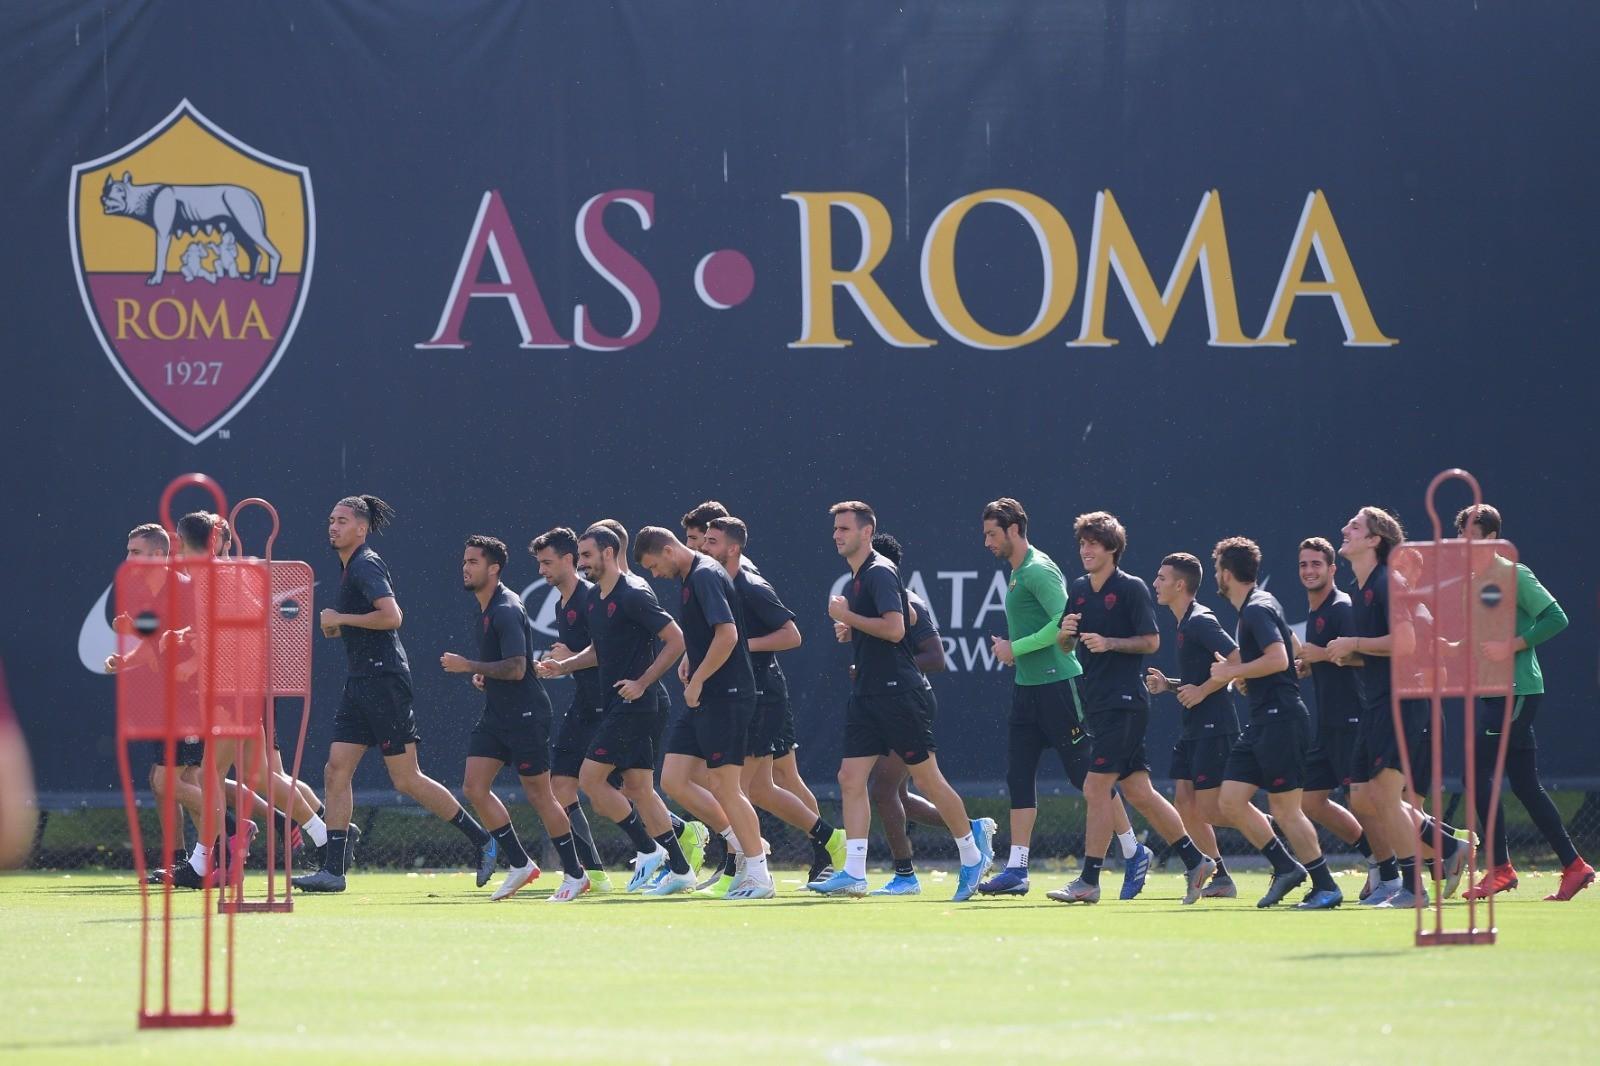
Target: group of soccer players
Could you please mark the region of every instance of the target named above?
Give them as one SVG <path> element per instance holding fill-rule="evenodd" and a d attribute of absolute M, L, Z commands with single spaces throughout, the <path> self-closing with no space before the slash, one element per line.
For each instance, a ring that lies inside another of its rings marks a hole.
<path fill-rule="evenodd" d="M 409 663 L 398 633 L 404 618 L 386 565 L 367 541 L 394 519 L 387 503 L 369 495 L 342 498 L 329 514 L 328 541 L 343 565 L 337 602 L 319 615 L 322 634 L 343 642 L 349 667 L 323 780 L 326 808 L 247 744 L 187 760 L 222 774 L 235 763 L 255 805 L 313 838 L 321 868 L 294 881 L 303 892 L 343 892 L 351 849 L 352 776 L 367 747 L 379 746 L 394 787 L 458 829 L 477 849 L 480 888 L 502 861 L 510 869 L 492 897 L 504 900 L 540 874 L 491 784 L 512 763 L 564 867 L 554 903 L 612 890 L 579 798 L 620 827 L 635 851 L 627 892 L 759 900 L 775 894 L 758 809 L 806 834 L 814 853 L 806 888 L 827 897 L 868 895 L 867 836 L 876 806 L 893 851 L 895 875 L 873 894 L 917 893 L 907 821 L 944 827 L 961 857 L 954 897 L 1026 895 L 1039 761 L 1052 748 L 1088 804 L 1081 875 L 1048 897 L 1067 903 L 1099 901 L 1101 868 L 1114 841 L 1124 861 L 1123 899 L 1141 892 L 1154 855 L 1134 834 L 1124 803 L 1131 804 L 1185 865 L 1184 903 L 1238 894 L 1218 849 L 1215 827 L 1234 827 L 1270 862 L 1274 876 L 1257 906 L 1272 907 L 1309 880 L 1300 909 L 1333 909 L 1344 900 L 1318 844 L 1317 824 L 1368 858 L 1363 905 L 1407 908 L 1426 893 L 1416 847 L 1419 830 L 1445 894 L 1456 891 L 1473 839 L 1424 812 L 1428 703 L 1402 703 L 1403 739 L 1390 712 L 1390 659 L 1433 637 L 1424 612 L 1390 630 L 1388 603 L 1404 532 L 1392 514 L 1364 506 L 1345 524 L 1339 549 L 1319 536 L 1301 542 L 1298 564 L 1310 611 L 1302 642 L 1276 599 L 1258 584 L 1262 550 L 1246 537 L 1224 539 L 1212 551 L 1214 585 L 1239 616 L 1233 634 L 1198 600 L 1205 569 L 1192 553 L 1167 553 L 1151 586 L 1120 568 L 1127 532 L 1109 512 L 1080 515 L 1073 530 L 1084 574 L 1069 583 L 1050 557 L 1032 545 L 1023 504 L 1003 497 L 982 508 L 983 545 L 1012 569 L 1005 602 L 1007 638 L 993 638 L 995 656 L 1014 672 L 1008 730 L 1009 858 L 992 878 L 996 824 L 972 816 L 937 764 L 932 683 L 945 658 L 930 610 L 899 577 L 900 548 L 864 501 L 832 506 L 833 545 L 852 571 L 844 590 L 827 603 L 835 639 L 852 647 L 851 683 L 839 770 L 843 826 L 829 824 L 795 766 L 794 715 L 779 658 L 803 640 L 795 616 L 745 552 L 751 528 L 713 500 L 682 516 L 683 536 L 648 525 L 632 539 L 632 562 L 680 587 L 676 618 L 630 568 L 629 532 L 613 519 L 545 532 L 529 545 L 542 578 L 559 593 L 556 645 L 536 661 L 534 627 L 520 598 L 501 581 L 510 556 L 503 540 L 475 534 L 463 546 L 462 579 L 481 611 L 477 651 L 442 653 L 439 664 L 483 692 L 483 710 L 468 743 L 463 789 L 477 820 L 419 767 Z M 1485 657 L 1516 660 L 1508 766 L 1512 787 L 1565 865 L 1556 899 L 1567 899 L 1594 880 L 1537 779 L 1533 723 L 1543 685 L 1534 647 L 1566 626 L 1565 614 L 1524 565 L 1517 568 L 1517 639 L 1483 646 Z M 1145 741 L 1153 695 L 1173 694 L 1183 729 L 1170 761 L 1175 803 L 1152 786 Z M 1477 810 L 1485 819 L 1505 701 L 1481 700 Z M 1515 888 L 1500 818 L 1479 896 Z M 1156 604 L 1171 610 L 1177 625 L 1176 677 L 1146 662 L 1161 649 Z M 1458 515 L 1458 529 L 1480 540 L 1499 536 L 1500 514 L 1483 505 Z M 557 723 L 542 681 L 567 675 L 575 680 L 572 704 Z M 201 516 L 186 550 L 220 550 L 217 516 Z M 139 526 L 129 537 L 129 556 L 165 548 L 161 527 Z M 207 875 L 204 848 L 168 875 L 187 885 Z M 160 794 L 175 786 L 200 825 L 196 799 L 155 766 L 150 784 Z M 1338 556 L 1348 560 L 1357 581 L 1349 594 L 1332 583 Z M 715 838 L 725 854 L 705 883 L 696 873 Z M 685 697 L 675 710 L 661 680 L 675 668 Z M 1299 692 L 1302 679 L 1312 683 L 1319 713 L 1315 729 Z M 1402 768 L 1401 742 L 1412 753 L 1410 781 Z M 1233 692 L 1248 702 L 1241 728 Z M 1349 809 L 1331 796 L 1347 786 Z M 1264 788 L 1268 814 L 1253 802 Z"/>

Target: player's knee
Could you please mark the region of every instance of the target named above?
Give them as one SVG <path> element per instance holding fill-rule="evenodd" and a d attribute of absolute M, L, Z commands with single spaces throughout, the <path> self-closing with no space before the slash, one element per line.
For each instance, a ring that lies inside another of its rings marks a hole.
<path fill-rule="evenodd" d="M 1037 804 L 1036 795 L 1036 784 L 1032 775 L 1024 775 L 1019 773 L 1008 775 L 1007 783 L 1010 805 L 1013 810 L 1035 808 Z"/>

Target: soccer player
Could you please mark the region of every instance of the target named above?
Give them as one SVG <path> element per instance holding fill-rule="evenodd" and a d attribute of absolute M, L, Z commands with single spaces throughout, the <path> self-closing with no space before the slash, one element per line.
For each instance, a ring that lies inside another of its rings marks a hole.
<path fill-rule="evenodd" d="M 1534 724 L 1544 691 L 1544 680 L 1535 647 L 1564 630 L 1569 622 L 1564 610 L 1525 564 L 1517 563 L 1516 636 L 1510 641 L 1485 641 L 1479 652 L 1493 662 L 1514 658 L 1514 699 L 1505 765 L 1506 774 L 1513 791 L 1563 865 L 1561 884 L 1546 900 L 1567 901 L 1594 882 L 1595 870 L 1578 854 L 1556 808 L 1540 782 L 1536 764 L 1537 747 Z M 1505 718 L 1505 697 L 1480 697 L 1476 715 L 1479 734 L 1475 746 L 1475 800 L 1481 825 L 1488 822 L 1495 764 Z M 1518 879 L 1507 850 L 1503 811 L 1497 811 L 1491 865 L 1470 892 L 1479 898 L 1517 887 Z M 1454 518 L 1458 535 L 1480 540 L 1499 539 L 1502 531 L 1502 516 L 1495 507 L 1485 504 L 1464 508 Z"/>
<path fill-rule="evenodd" d="M 669 867 L 660 884 L 672 893 L 694 889 L 694 877 L 666 807 L 654 789 L 656 698 L 651 690 L 684 652 L 684 635 L 676 622 L 661 607 L 650 585 L 618 565 L 622 542 L 608 525 L 595 523 L 579 537 L 579 564 L 594 587 L 586 604 L 590 646 L 565 659 L 547 658 L 537 665 L 541 677 L 563 676 L 588 667 L 597 667 L 606 705 L 579 772 L 579 783 L 597 812 L 616 822 L 636 849 L 635 869 L 626 890 L 643 891 L 664 862 Z M 622 789 L 611 784 L 611 775 L 621 770 Z"/>
<path fill-rule="evenodd" d="M 1082 704 L 1076 681 L 1083 671 L 1075 656 L 1059 647 L 1055 637 L 1066 606 L 1065 579 L 1051 557 L 1029 544 L 1027 513 L 1019 501 L 1005 496 L 986 505 L 981 516 L 985 548 L 1012 568 L 1005 603 L 1007 637 L 991 637 L 996 658 L 1016 670 L 1008 728 L 1008 790 L 1010 797 L 1010 850 L 1008 862 L 999 874 L 979 886 L 980 894 L 1025 896 L 1029 890 L 1028 867 L 1032 832 L 1037 816 L 1036 780 L 1039 763 L 1045 750 L 1054 748 L 1072 784 L 1081 791 L 1088 770 L 1089 738 L 1083 727 Z M 1114 829 L 1127 861 L 1121 899 L 1134 898 L 1142 890 L 1153 854 L 1135 838 L 1119 798 L 1114 807 Z"/>
<path fill-rule="evenodd" d="M 700 869 L 711 834 L 706 825 L 696 820 L 685 821 L 668 808 L 668 816 L 692 871 Z M 651 745 L 656 758 L 655 773 L 658 781 L 664 762 L 665 748 L 664 739 L 672 717 L 672 702 L 663 678 L 653 687 L 654 708 L 652 712 Z M 629 562 L 630 533 L 617 519 L 604 518 L 592 523 L 611 530 L 621 544 L 616 563 L 623 575 L 631 573 Z M 735 852 L 727 848 L 721 876 L 732 878 L 735 870 Z M 614 789 L 622 790 L 622 772 L 618 769 L 609 778 Z M 669 867 L 661 864 L 654 877 L 665 876 Z M 651 649 L 653 653 L 661 650 L 660 642 L 652 638 Z M 726 816 L 718 816 L 717 826 L 727 828 Z M 715 800 L 708 791 L 703 799 L 714 805 Z M 716 883 L 717 874 L 705 882 L 709 886 Z M 720 828 L 716 839 L 721 841 Z"/>
<path fill-rule="evenodd" d="M 199 767 L 204 749 L 196 739 L 180 739 L 176 749 L 175 773 L 168 774 L 159 741 L 148 746 L 155 751 L 147 780 L 160 810 L 164 810 L 169 788 L 175 792 L 176 802 L 198 828 L 203 825 L 204 810 L 201 793 L 194 783 L 183 778 L 184 767 Z M 145 523 L 128 531 L 125 559 L 169 560 L 171 547 L 169 533 L 158 523 Z M 107 675 L 137 669 L 160 669 L 161 665 L 161 641 L 140 641 L 125 652 L 112 652 L 103 663 Z M 189 579 L 169 566 L 142 567 L 145 599 L 153 606 L 163 605 L 166 581 L 178 581 L 182 588 L 179 611 L 192 610 Z M 200 871 L 184 870 L 188 858 L 180 853 L 170 868 L 177 886 L 198 888 L 202 883 Z M 198 664 L 179 663 L 175 674 L 186 699 L 196 699 L 191 681 Z M 113 620 L 113 629 L 124 637 L 134 633 L 132 618 L 124 613 Z M 155 868 L 150 875 L 152 883 L 159 883 L 168 870 Z M 206 841 L 207 853 L 213 841 Z M 175 623 L 171 629 L 184 627 Z"/>
<path fill-rule="evenodd" d="M 1112 836 L 1118 788 L 1148 822 L 1177 851 L 1186 867 L 1186 902 L 1192 902 L 1215 871 L 1215 862 L 1196 848 L 1175 808 L 1151 786 L 1145 748 L 1149 709 L 1142 669 L 1142 657 L 1159 650 L 1159 635 L 1150 592 L 1144 581 L 1119 568 L 1127 543 L 1126 529 L 1114 515 L 1101 511 L 1078 516 L 1074 529 L 1085 574 L 1072 582 L 1057 639 L 1063 650 L 1076 651 L 1083 669 L 1081 689 L 1091 741 L 1090 768 L 1082 788 L 1088 805 L 1083 871 L 1077 879 L 1047 896 L 1061 902 L 1099 902 L 1099 874 Z"/>
<path fill-rule="evenodd" d="M 580 802 L 578 778 L 582 763 L 606 702 L 595 666 L 573 672 L 574 690 L 572 700 L 556 732 L 551 752 L 551 790 L 567 815 L 591 891 L 607 894 L 613 889 L 595 846 L 591 829 Z M 590 647 L 586 606 L 593 587 L 577 570 L 578 546 L 576 533 L 568 527 L 556 527 L 535 538 L 529 546 L 542 578 L 559 592 L 560 602 L 557 608 L 557 643 L 546 653 L 549 658 L 566 659 Z"/>
<path fill-rule="evenodd" d="M 1350 596 L 1334 584 L 1337 556 L 1332 544 L 1322 537 L 1309 537 L 1299 544 L 1298 573 L 1309 600 L 1304 642 L 1296 642 L 1296 675 L 1312 680 L 1318 712 L 1314 742 L 1308 754 L 1302 807 L 1307 817 L 1362 854 L 1368 865 L 1368 879 L 1361 898 L 1369 896 L 1384 879 L 1362 826 L 1349 810 L 1330 798 L 1333 791 L 1351 782 L 1351 764 L 1359 734 L 1363 700 L 1362 680 L 1359 661 L 1336 662 L 1326 652 L 1327 645 L 1337 637 L 1354 634 L 1354 620 Z"/>
<path fill-rule="evenodd" d="M 1417 640 L 1412 623 L 1404 622 L 1391 633 L 1389 620 L 1390 554 L 1405 538 L 1398 518 L 1376 506 L 1363 506 L 1343 527 L 1339 554 L 1351 564 L 1357 584 L 1352 600 L 1353 633 L 1330 641 L 1326 650 L 1333 662 L 1360 660 L 1363 695 L 1362 721 L 1351 767 L 1351 803 L 1368 834 L 1383 871 L 1380 886 L 1360 902 L 1366 907 L 1414 907 L 1416 893 L 1426 895 L 1419 878 L 1412 816 L 1405 798 L 1408 786 L 1401 768 L 1400 751 L 1401 738 L 1396 736 L 1391 709 L 1390 658 L 1396 651 L 1409 655 Z M 1407 700 L 1401 705 L 1405 739 L 1409 752 L 1423 753 L 1428 735 L 1428 709 L 1425 701 Z"/>
<path fill-rule="evenodd" d="M 535 638 L 532 623 L 520 598 L 503 584 L 500 577 L 508 557 L 505 544 L 493 536 L 469 535 L 463 549 L 463 587 L 474 595 L 480 607 L 479 650 L 475 660 L 447 650 L 439 660 L 445 672 L 471 675 L 474 686 L 485 692 L 485 707 L 469 738 L 463 789 L 511 870 L 490 898 L 503 901 L 540 874 L 539 868 L 518 839 L 508 811 L 493 791 L 493 781 L 505 764 L 513 765 L 529 802 L 542 821 L 559 856 L 564 872 L 563 882 L 548 899 L 557 903 L 573 900 L 590 888 L 567 815 L 552 793 L 549 772 L 551 707 L 543 685 L 529 665 Z"/>
<path fill-rule="evenodd" d="M 1153 695 L 1171 691 L 1183 709 L 1183 731 L 1173 750 L 1169 772 L 1175 783 L 1174 804 L 1201 853 L 1215 858 L 1216 874 L 1199 894 L 1199 898 L 1236 898 L 1237 889 L 1220 854 L 1213 826 L 1224 823 L 1218 803 L 1229 755 L 1240 731 L 1229 685 L 1211 675 L 1213 664 L 1219 660 L 1239 662 L 1238 644 L 1222 627 L 1211 610 L 1195 599 L 1204 573 L 1198 557 L 1180 552 L 1164 557 L 1153 584 L 1157 603 L 1167 607 L 1176 618 L 1179 673 L 1176 679 L 1151 666 L 1146 677 L 1146 689 Z"/>
<path fill-rule="evenodd" d="M 635 560 L 658 578 L 681 581 L 681 619 L 688 669 L 684 692 L 686 709 L 671 726 L 662 781 L 668 792 L 698 815 L 695 793 L 703 788 L 692 781 L 691 771 L 703 767 L 718 809 L 730 822 L 722 836 L 742 860 L 740 874 L 725 896 L 730 899 L 770 898 L 775 894 L 756 812 L 741 784 L 750 722 L 756 707 L 756 680 L 749 653 L 742 601 L 727 571 L 708 555 L 688 549 L 667 529 L 647 525 L 635 538 Z M 662 895 L 671 891 L 665 881 L 650 891 Z"/>
<path fill-rule="evenodd" d="M 832 506 L 834 546 L 854 572 L 848 595 L 831 596 L 828 607 L 838 641 L 852 644 L 855 674 L 846 720 L 843 756 L 839 773 L 847 835 L 845 868 L 808 888 L 827 895 L 862 896 L 868 891 L 865 872 L 871 815 L 867 780 L 878 758 L 891 751 L 899 753 L 921 793 L 938 808 L 958 847 L 961 868 L 954 900 L 969 900 L 992 859 L 992 822 L 968 819 L 963 801 L 940 772 L 935 753 L 930 703 L 921 673 L 903 642 L 911 609 L 896 568 L 872 549 L 871 540 L 878 523 L 872 508 L 862 501 L 845 501 Z"/>
<path fill-rule="evenodd" d="M 1217 588 L 1239 612 L 1237 660 L 1214 661 L 1210 675 L 1220 684 L 1246 680 L 1251 717 L 1228 755 L 1220 798 L 1220 811 L 1272 864 L 1274 876 L 1257 908 L 1272 907 L 1310 875 L 1313 887 L 1296 907 L 1303 910 L 1338 908 L 1343 898 L 1320 850 L 1316 831 L 1301 808 L 1305 761 L 1310 741 L 1310 716 L 1300 697 L 1291 651 L 1293 635 L 1275 598 L 1256 585 L 1262 555 L 1258 546 L 1246 537 L 1231 537 L 1217 543 L 1213 553 Z M 1263 814 L 1251 802 L 1258 789 L 1267 789 L 1269 808 L 1296 853 L 1290 855 Z"/>
<path fill-rule="evenodd" d="M 908 831 L 909 822 L 944 830 L 945 822 L 938 809 L 924 797 L 910 791 L 910 770 L 896 751 L 879 757 L 869 778 L 868 790 L 872 807 L 878 811 L 894 865 L 892 879 L 870 893 L 874 895 L 920 895 L 920 883 L 915 871 L 912 845 Z M 936 716 L 937 702 L 930 675 L 947 669 L 945 652 L 931 607 L 912 588 L 905 589 L 911 616 L 902 642 L 922 674 L 930 709 L 930 721 Z M 893 535 L 877 531 L 871 541 L 873 549 L 899 569 L 902 563 L 903 547 Z"/>
<path fill-rule="evenodd" d="M 743 550 L 749 538 L 748 525 L 734 516 L 712 518 L 702 538 L 702 548 L 731 575 L 739 598 L 755 680 L 757 696 L 748 736 L 741 786 L 753 804 L 807 834 L 813 850 L 813 868 L 844 864 L 845 833 L 825 821 L 814 807 L 774 782 L 772 767 L 784 721 L 792 716 L 789 707 L 787 681 L 776 654 L 800 646 L 802 639 L 793 612 L 782 603 L 772 585 L 756 571 L 743 565 Z"/>
<path fill-rule="evenodd" d="M 398 633 L 404 619 L 385 562 L 366 541 L 391 526 L 395 512 L 384 500 L 372 495 L 350 495 L 337 501 L 328 519 L 328 542 L 341 561 L 341 582 L 334 606 L 320 611 L 319 624 L 325 638 L 342 640 L 347 660 L 348 674 L 335 718 L 324 780 L 329 841 L 320 870 L 293 879 L 296 887 L 308 892 L 343 892 L 346 887 L 346 849 L 353 803 L 352 777 L 369 747 L 378 746 L 393 787 L 453 826 L 477 849 L 477 885 L 482 888 L 494 873 L 498 853 L 493 838 L 461 806 L 447 788 L 420 770 L 417 748 L 421 740 L 415 720 L 409 663 Z"/>

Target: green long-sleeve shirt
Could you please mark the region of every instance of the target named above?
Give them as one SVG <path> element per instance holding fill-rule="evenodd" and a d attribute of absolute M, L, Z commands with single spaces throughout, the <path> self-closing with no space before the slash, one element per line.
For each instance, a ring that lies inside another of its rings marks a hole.
<path fill-rule="evenodd" d="M 1030 547 L 1021 563 L 1011 574 L 1005 601 L 1008 636 L 1015 655 L 1016 685 L 1033 686 L 1057 682 L 1081 675 L 1082 668 L 1074 654 L 1062 651 L 1055 640 L 1066 605 L 1066 588 L 1062 573 L 1050 557 L 1038 549 Z"/>
<path fill-rule="evenodd" d="M 1514 665 L 1514 690 L 1517 695 L 1540 694 L 1544 692 L 1542 673 L 1535 650 L 1536 646 L 1565 629 L 1569 623 L 1567 615 L 1553 596 L 1542 585 L 1526 564 L 1517 563 L 1516 634 L 1526 642 L 1527 648 L 1516 653 Z"/>

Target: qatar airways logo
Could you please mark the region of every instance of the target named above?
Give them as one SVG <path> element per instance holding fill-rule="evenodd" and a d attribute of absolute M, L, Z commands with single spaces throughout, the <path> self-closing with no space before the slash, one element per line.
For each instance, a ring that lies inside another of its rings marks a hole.
<path fill-rule="evenodd" d="M 988 572 L 973 570 L 934 571 L 932 586 L 921 570 L 913 570 L 903 574 L 906 588 L 930 605 L 944 647 L 947 671 L 996 671 L 1004 668 L 994 655 L 990 636 L 1007 636 L 1004 606 L 1009 577 L 1007 569 Z M 840 595 L 853 576 L 847 572 L 834 581 L 829 596 Z"/>
<path fill-rule="evenodd" d="M 1164 286 L 1159 286 L 1111 189 L 1097 193 L 1083 268 L 1078 240 L 1064 215 L 1047 200 L 1024 190 L 993 188 L 962 195 L 937 212 L 920 246 L 920 299 L 902 293 L 892 298 L 874 275 L 896 250 L 893 225 L 884 204 L 865 192 L 784 192 L 797 217 L 800 261 L 798 332 L 790 348 L 843 348 L 854 342 L 836 316 L 839 295 L 847 297 L 881 341 L 899 348 L 931 348 L 945 339 L 982 350 L 1009 350 L 1045 341 L 1068 319 L 1083 283 L 1075 336 L 1064 341 L 1066 347 L 1109 347 L 1120 342 L 1106 332 L 1105 319 L 1114 278 L 1149 347 L 1165 342 L 1180 302 L 1197 277 L 1208 318 L 1208 345 L 1222 347 L 1282 347 L 1292 345 L 1291 318 L 1299 302 L 1309 305 L 1296 321 L 1333 310 L 1348 346 L 1381 347 L 1399 343 L 1379 328 L 1328 200 L 1320 189 L 1307 194 L 1295 229 L 1285 232 L 1283 265 L 1276 278 L 1235 278 L 1219 191 L 1204 192 Z M 594 195 L 576 212 L 575 244 L 587 266 L 623 299 L 627 318 L 608 310 L 602 323 L 586 304 L 553 310 L 542 295 L 534 267 L 558 269 L 559 252 L 529 256 L 505 199 L 497 189 L 484 192 L 433 332 L 417 349 L 463 349 L 471 346 L 471 327 L 494 306 L 513 320 L 525 349 L 621 350 L 646 342 L 659 325 L 663 299 L 656 277 L 625 244 L 643 244 L 657 217 L 656 197 L 644 189 L 616 189 Z M 980 206 L 1003 207 L 1021 220 L 1028 235 L 1017 247 L 1018 264 L 1035 255 L 1043 267 L 1037 309 L 1026 327 L 1011 333 L 979 321 L 964 300 L 956 275 L 956 241 L 961 232 L 1005 223 L 999 212 L 972 213 Z M 694 289 L 707 308 L 726 313 L 749 300 L 757 277 L 749 255 L 724 247 L 700 254 L 693 271 Z M 1235 281 L 1272 293 L 1260 327 L 1248 332 L 1239 316 Z M 838 264 L 833 247 L 840 230 L 848 233 L 844 245 L 860 248 L 854 264 Z M 1317 259 L 1319 276 L 1306 277 L 1311 256 Z"/>

